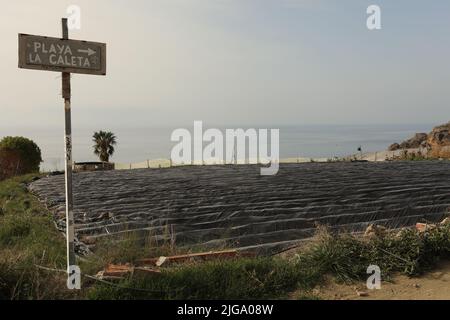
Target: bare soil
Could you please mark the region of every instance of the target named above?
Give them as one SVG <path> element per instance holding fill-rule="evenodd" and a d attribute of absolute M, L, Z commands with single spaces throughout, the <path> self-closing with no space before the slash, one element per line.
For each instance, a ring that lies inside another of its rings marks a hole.
<path fill-rule="evenodd" d="M 314 289 L 313 294 L 325 300 L 450 300 L 450 260 L 442 263 L 434 270 L 419 277 L 412 278 L 402 275 L 397 275 L 392 278 L 390 282 L 382 282 L 381 289 L 377 290 L 368 290 L 365 283 L 359 283 L 352 285 L 338 284 L 332 279 L 328 279 L 325 284 Z M 362 292 L 367 293 L 367 296 L 361 296 L 357 294 Z"/>

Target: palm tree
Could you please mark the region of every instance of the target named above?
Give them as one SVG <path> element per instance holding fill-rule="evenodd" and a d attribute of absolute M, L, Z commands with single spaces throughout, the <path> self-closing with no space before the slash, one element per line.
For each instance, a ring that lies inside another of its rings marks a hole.
<path fill-rule="evenodd" d="M 115 151 L 114 146 L 117 142 L 116 140 L 116 136 L 111 132 L 100 131 L 94 133 L 93 137 L 94 147 L 93 145 L 95 155 L 99 156 L 101 162 L 109 162 L 109 157 L 113 155 L 114 151 Z"/>

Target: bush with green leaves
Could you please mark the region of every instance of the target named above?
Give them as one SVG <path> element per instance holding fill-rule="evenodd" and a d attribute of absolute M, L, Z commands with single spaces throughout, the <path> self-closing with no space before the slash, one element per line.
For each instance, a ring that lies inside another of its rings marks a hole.
<path fill-rule="evenodd" d="M 0 141 L 0 179 L 9 178 L 13 176 L 38 172 L 41 161 L 42 163 L 41 151 L 35 142 L 24 137 L 13 137 L 9 136 L 4 138 Z"/>
<path fill-rule="evenodd" d="M 389 279 L 393 274 L 398 272 L 410 276 L 417 276 L 432 269 L 439 261 L 450 258 L 450 225 L 438 225 L 424 232 L 420 232 L 413 228 L 406 228 L 398 232 L 391 232 L 384 236 L 371 239 L 360 238 L 351 234 L 331 234 L 326 229 L 319 232 L 316 239 L 308 249 L 297 255 L 297 264 L 301 270 L 314 269 L 321 275 L 328 274 L 334 276 L 339 282 L 350 283 L 356 280 L 363 280 L 367 278 L 367 268 L 370 264 L 379 266 L 383 273 L 384 278 Z"/>

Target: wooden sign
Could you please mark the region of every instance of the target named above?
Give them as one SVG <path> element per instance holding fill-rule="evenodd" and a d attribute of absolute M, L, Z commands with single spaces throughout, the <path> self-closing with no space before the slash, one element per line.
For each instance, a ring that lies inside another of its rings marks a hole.
<path fill-rule="evenodd" d="M 102 43 L 63 39 L 41 36 L 19 34 L 19 68 L 50 71 L 98 75 L 106 75 L 106 44 Z"/>
<path fill-rule="evenodd" d="M 76 264 L 75 243 L 75 228 L 73 211 L 72 168 L 73 164 L 72 153 L 71 94 L 71 73 L 75 73 L 95 75 L 106 75 L 106 44 L 102 43 L 73 40 L 69 39 L 68 23 L 67 18 L 62 18 L 62 39 L 48 37 L 23 34 L 19 34 L 18 38 L 19 46 L 19 68 L 37 70 L 61 72 L 62 76 L 62 96 L 64 100 L 65 128 L 65 167 L 66 221 L 67 263 L 67 270 L 68 274 L 67 285 L 68 289 L 80 289 L 77 280 L 80 276 L 79 268 Z"/>

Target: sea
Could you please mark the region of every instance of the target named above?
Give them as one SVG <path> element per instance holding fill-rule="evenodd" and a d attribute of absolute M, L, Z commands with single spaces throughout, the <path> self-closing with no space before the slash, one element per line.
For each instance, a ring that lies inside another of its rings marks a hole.
<path fill-rule="evenodd" d="M 280 129 L 280 158 L 329 158 L 346 156 L 357 153 L 359 146 L 365 152 L 373 152 L 386 150 L 393 142 L 400 142 L 408 139 L 418 132 L 430 132 L 434 124 L 362 125 L 297 125 L 268 127 L 264 126 L 247 125 L 216 127 L 224 133 L 226 128 L 231 129 L 265 128 Z M 172 131 L 180 127 L 148 127 L 144 128 L 113 126 L 107 130 L 112 131 L 117 137 L 117 144 L 111 161 L 124 164 L 142 162 L 155 159 L 169 159 L 172 148 L 178 143 L 171 140 Z M 41 171 L 53 171 L 64 170 L 64 127 L 36 127 L 10 128 L 0 127 L 0 138 L 6 136 L 24 136 L 36 142 L 41 149 L 43 161 Z M 95 131 L 106 128 L 73 127 L 73 157 L 75 162 L 94 161 L 98 160 L 93 151 L 92 135 Z M 193 132 L 193 125 L 183 127 Z M 211 128 L 206 126 L 204 130 Z"/>

